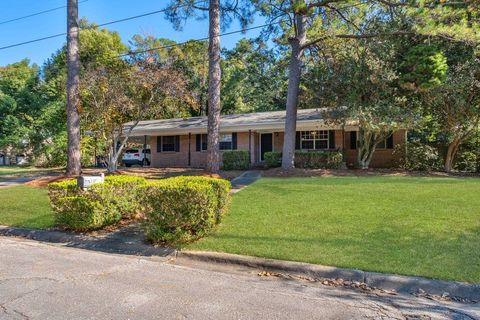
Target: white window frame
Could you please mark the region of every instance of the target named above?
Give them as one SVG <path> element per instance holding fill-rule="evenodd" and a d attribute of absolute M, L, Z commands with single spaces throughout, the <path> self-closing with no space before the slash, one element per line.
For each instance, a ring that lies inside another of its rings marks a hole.
<path fill-rule="evenodd" d="M 222 142 L 226 143 L 230 143 L 230 148 L 224 148 L 222 149 L 221 147 L 218 149 L 223 150 L 233 150 L 233 134 L 231 133 L 223 133 L 219 134 L 219 145 L 220 147 Z"/>
<path fill-rule="evenodd" d="M 208 147 L 208 135 L 206 134 L 200 134 L 200 152 L 204 152 L 207 151 Z M 205 142 L 205 148 L 203 148 L 204 144 Z M 204 137 L 205 139 L 207 141 L 204 141 Z"/>
<path fill-rule="evenodd" d="M 329 150 L 330 147 L 329 142 L 329 130 L 310 130 L 308 131 L 300 131 L 300 150 Z M 313 141 L 313 148 L 303 148 L 303 142 L 306 141 Z M 320 141 L 326 141 L 326 148 L 317 149 L 316 144 Z M 307 135 L 311 136 L 312 134 L 313 132 L 313 138 L 304 138 L 304 134 Z"/>

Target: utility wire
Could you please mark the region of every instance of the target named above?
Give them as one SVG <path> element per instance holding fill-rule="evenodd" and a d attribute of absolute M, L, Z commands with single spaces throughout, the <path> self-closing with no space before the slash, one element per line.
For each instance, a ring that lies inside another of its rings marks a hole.
<path fill-rule="evenodd" d="M 7 24 L 12 22 L 21 20 L 36 16 L 51 12 L 66 8 L 68 6 L 61 6 L 57 7 L 34 13 L 19 17 L 7 20 L 1 21 L 0 20 L 0 25 L 2 25 Z M 83 1 L 79 1 L 79 4 L 86 2 L 90 0 L 81 0 Z"/>
<path fill-rule="evenodd" d="M 161 13 L 165 12 L 173 8 L 165 8 L 160 10 L 153 11 L 146 13 L 129 17 L 111 21 L 90 27 L 85 28 L 81 28 L 81 30 L 90 29 L 98 27 L 101 27 L 118 23 L 127 21 L 144 17 Z M 62 33 L 56 34 L 40 38 L 30 40 L 18 43 L 0 47 L 0 50 L 3 50 L 24 45 L 41 41 L 58 37 L 68 35 L 64 32 Z M 186 3 L 186 5 L 182 5 L 174 7 L 175 8 L 179 8 L 191 5 Z"/>

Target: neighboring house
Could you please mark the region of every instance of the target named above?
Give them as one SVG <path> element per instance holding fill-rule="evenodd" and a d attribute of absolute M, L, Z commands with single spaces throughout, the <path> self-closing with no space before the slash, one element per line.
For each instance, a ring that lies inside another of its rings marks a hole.
<path fill-rule="evenodd" d="M 132 130 L 132 137 L 145 137 L 151 148 L 151 166 L 156 167 L 202 167 L 206 166 L 207 132 L 207 117 L 190 117 L 192 118 L 142 121 Z M 221 116 L 220 127 L 220 150 L 246 150 L 250 152 L 252 164 L 261 163 L 264 159 L 264 153 L 269 151 L 282 152 L 286 111 L 266 112 L 225 115 Z M 296 149 L 301 150 L 339 150 L 344 153 L 346 165 L 352 166 L 356 164 L 358 127 L 354 121 L 349 121 L 345 124 L 336 124 L 321 117 L 325 114 L 321 109 L 298 109 L 297 122 Z M 398 130 L 378 146 L 371 163 L 371 167 L 393 167 L 397 162 L 396 156 L 393 152 L 395 145 L 404 144 L 406 140 L 406 130 Z"/>

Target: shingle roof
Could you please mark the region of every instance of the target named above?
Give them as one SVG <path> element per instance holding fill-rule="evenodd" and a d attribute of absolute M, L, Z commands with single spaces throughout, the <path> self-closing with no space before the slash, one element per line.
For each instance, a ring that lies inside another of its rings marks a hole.
<path fill-rule="evenodd" d="M 236 114 L 222 115 L 220 122 L 220 131 L 233 131 L 238 132 L 252 130 L 279 130 L 283 131 L 286 117 L 286 111 L 273 111 L 271 112 L 263 112 Z M 170 119 L 142 121 L 132 130 L 132 136 L 163 134 L 176 134 L 199 133 L 206 132 L 208 119 L 205 115 L 202 117 L 178 118 Z M 324 122 L 322 115 L 325 115 L 326 109 L 303 109 L 297 111 L 297 125 L 307 124 L 312 125 L 322 125 Z M 133 124 L 127 123 L 126 126 Z"/>

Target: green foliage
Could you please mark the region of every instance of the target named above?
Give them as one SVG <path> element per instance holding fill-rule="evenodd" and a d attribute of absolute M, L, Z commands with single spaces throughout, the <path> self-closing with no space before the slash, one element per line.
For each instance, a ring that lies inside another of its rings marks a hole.
<path fill-rule="evenodd" d="M 427 89 L 442 84 L 446 79 L 446 75 L 448 67 L 447 63 L 447 59 L 443 52 L 436 45 L 421 44 L 412 47 L 409 49 L 399 67 L 400 69 L 400 82 L 403 87 L 410 88 Z"/>
<path fill-rule="evenodd" d="M 278 152 L 265 152 L 264 156 L 265 164 L 268 168 L 280 167 L 281 165 L 282 153 Z"/>
<path fill-rule="evenodd" d="M 335 151 L 316 151 L 312 152 L 298 151 L 295 154 L 295 167 L 298 168 L 321 169 L 338 169 L 342 166 L 343 156 L 341 152 Z"/>
<path fill-rule="evenodd" d="M 246 170 L 250 168 L 250 152 L 243 150 L 233 150 L 231 151 L 227 151 L 223 152 L 223 170 Z"/>
<path fill-rule="evenodd" d="M 192 241 L 208 233 L 215 225 L 220 223 L 228 207 L 230 200 L 230 181 L 205 177 L 180 176 L 156 181 L 146 181 L 143 177 L 123 176 L 106 176 L 104 184 L 96 184 L 85 190 L 77 188 L 76 180 L 68 180 L 49 184 L 49 197 L 54 212 L 56 224 L 65 228 L 82 231 L 96 229 L 118 222 L 121 218 L 132 218 L 133 213 L 144 212 L 146 219 L 144 225 L 147 236 L 152 242 L 164 242 L 176 244 Z"/>
<path fill-rule="evenodd" d="M 437 148 L 425 143 L 421 142 L 417 140 L 407 142 L 407 155 L 405 156 L 405 145 L 398 145 L 395 147 L 394 154 L 396 155 L 400 155 L 399 165 L 407 170 L 414 171 L 439 171 L 442 167 L 442 158 L 439 153 Z"/>
<path fill-rule="evenodd" d="M 228 198 L 229 183 L 203 177 L 175 177 L 149 183 L 141 189 L 146 207 L 146 220 L 144 224 L 145 231 L 148 239 L 156 243 L 168 243 L 177 245 L 195 240 L 205 235 L 219 223 Z"/>
<path fill-rule="evenodd" d="M 231 184 L 228 180 L 212 178 L 207 177 L 191 176 L 179 176 L 170 179 L 174 181 L 182 183 L 187 183 L 192 182 L 206 184 L 210 185 L 213 189 L 217 197 L 216 216 L 215 220 L 217 224 L 220 223 L 222 218 L 225 214 L 228 208 L 230 201 L 230 196 Z"/>
<path fill-rule="evenodd" d="M 69 229 L 78 230 L 91 230 L 100 228 L 117 222 L 122 218 L 129 218 L 133 214 L 140 210 L 141 206 L 139 190 L 141 186 L 147 182 L 143 177 L 121 176 L 107 176 L 104 184 L 96 184 L 85 190 L 77 188 L 76 180 L 68 180 L 49 184 L 49 197 L 51 202 L 55 217 L 56 224 Z"/>
<path fill-rule="evenodd" d="M 222 61 L 222 112 L 227 113 L 240 113 L 260 111 L 279 110 L 284 108 L 286 100 L 287 83 L 286 72 L 286 65 L 282 56 L 279 57 L 274 50 L 268 48 L 264 42 L 242 39 L 237 44 L 234 49 L 223 51 L 224 58 Z"/>

